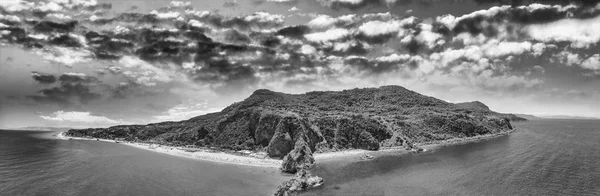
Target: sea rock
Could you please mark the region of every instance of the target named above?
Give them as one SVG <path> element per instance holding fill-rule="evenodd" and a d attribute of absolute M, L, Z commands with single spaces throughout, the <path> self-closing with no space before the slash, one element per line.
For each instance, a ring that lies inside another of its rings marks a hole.
<path fill-rule="evenodd" d="M 286 155 L 283 159 L 282 165 L 280 169 L 284 172 L 289 173 L 295 173 L 300 170 L 309 169 L 313 166 L 315 161 L 311 150 L 306 142 L 302 139 L 296 142 L 295 147 L 291 152 Z"/>
<path fill-rule="evenodd" d="M 297 192 L 316 187 L 323 185 L 323 180 L 321 177 L 317 176 L 311 174 L 305 170 L 299 170 L 293 178 L 283 183 L 278 188 L 274 196 L 287 196 L 296 195 Z"/>

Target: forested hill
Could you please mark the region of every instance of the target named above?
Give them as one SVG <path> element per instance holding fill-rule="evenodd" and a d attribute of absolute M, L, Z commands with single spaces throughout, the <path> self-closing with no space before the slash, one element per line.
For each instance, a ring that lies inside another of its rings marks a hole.
<path fill-rule="evenodd" d="M 401 146 L 411 150 L 418 143 L 504 132 L 512 129 L 509 118 L 504 114 L 452 104 L 435 98 L 422 95 L 399 86 L 384 86 L 379 88 L 368 88 L 337 91 L 323 91 L 300 94 L 286 94 L 263 89 L 255 91 L 251 96 L 240 102 L 235 103 L 219 112 L 208 114 L 177 122 L 167 122 L 144 125 L 126 125 L 107 128 L 77 129 L 69 130 L 67 134 L 73 136 L 89 136 L 97 138 L 122 138 L 129 141 L 143 141 L 171 145 L 192 145 L 223 148 L 234 150 L 254 150 L 267 152 L 269 156 L 283 158 L 284 162 L 282 166 L 283 171 L 292 172 L 309 167 L 314 163 L 312 153 L 350 149 L 378 150 L 383 147 L 396 147 Z"/>
<path fill-rule="evenodd" d="M 516 114 L 508 114 L 498 113 L 491 110 L 488 106 L 481 102 L 477 101 L 471 101 L 473 102 L 469 102 L 457 103 L 455 104 L 457 107 L 465 109 L 478 110 L 481 112 L 486 113 L 493 115 L 500 116 L 507 118 L 511 121 L 515 122 L 516 121 L 527 121 L 527 118 L 525 118 Z"/>

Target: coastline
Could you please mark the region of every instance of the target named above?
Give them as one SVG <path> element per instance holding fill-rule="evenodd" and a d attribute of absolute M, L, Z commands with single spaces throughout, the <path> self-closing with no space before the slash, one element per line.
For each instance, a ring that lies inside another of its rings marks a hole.
<path fill-rule="evenodd" d="M 171 146 L 164 146 L 160 145 L 154 146 L 144 143 L 128 142 L 124 141 L 118 143 L 114 140 L 105 139 L 87 138 L 66 136 L 63 131 L 55 136 L 59 139 L 67 140 L 71 139 L 76 140 L 84 140 L 106 142 L 118 144 L 122 144 L 128 146 L 160 153 L 181 157 L 220 163 L 233 164 L 248 166 L 271 167 L 277 168 L 281 166 L 283 160 L 272 159 L 267 157 L 263 158 L 230 154 L 229 153 L 212 151 L 207 149 L 203 149 L 193 152 L 187 151 Z"/>
<path fill-rule="evenodd" d="M 377 157 L 379 155 L 388 155 L 392 153 L 399 155 L 410 153 L 421 153 L 414 150 L 408 150 L 402 147 L 384 147 L 376 151 L 372 151 L 360 149 L 352 149 L 339 151 L 319 153 L 315 153 L 313 156 L 317 162 L 322 161 L 327 161 L 334 160 L 340 158 L 360 158 L 365 155 L 369 155 Z M 446 146 L 455 145 L 465 144 L 466 143 L 483 141 L 507 135 L 517 130 L 513 129 L 511 130 L 492 134 L 478 135 L 473 137 L 459 138 L 454 138 L 452 139 L 435 141 L 423 143 L 416 143 L 415 146 L 422 149 L 424 153 L 429 150 Z"/>
<path fill-rule="evenodd" d="M 282 160 L 267 158 L 260 158 L 249 156 L 236 155 L 224 152 L 218 152 L 205 149 L 193 152 L 182 150 L 172 146 L 156 146 L 151 148 L 150 144 L 131 142 L 118 142 L 121 144 L 137 148 L 170 155 L 175 156 L 207 161 L 250 166 L 269 167 L 273 167 L 277 168 L 281 166 Z M 413 150 L 408 150 L 402 147 L 386 147 L 376 151 L 372 151 L 360 149 L 352 149 L 330 152 L 316 153 L 312 154 L 316 162 L 327 161 L 343 158 L 360 158 L 365 155 L 373 155 L 377 156 L 383 154 L 396 153 L 399 155 L 409 153 L 420 153 Z M 472 142 L 476 142 L 491 139 L 509 134 L 517 130 L 513 129 L 508 131 L 498 133 L 481 135 L 464 138 L 456 138 L 445 140 L 435 141 L 424 143 L 416 143 L 415 145 L 425 151 L 449 145 L 457 145 Z M 101 141 L 101 142 L 118 143 L 115 140 L 90 138 L 74 137 L 64 135 L 65 132 L 61 132 L 55 137 L 65 140 L 71 139 L 78 140 Z"/>
<path fill-rule="evenodd" d="M 417 143 L 416 146 L 425 150 L 429 150 L 445 146 L 453 145 L 457 145 L 474 142 L 478 142 L 487 140 L 499 137 L 508 135 L 516 131 L 516 129 L 512 129 L 510 130 L 497 133 L 488 134 L 473 136 L 474 137 L 458 138 L 454 138 L 452 139 L 435 141 L 422 143 Z"/>

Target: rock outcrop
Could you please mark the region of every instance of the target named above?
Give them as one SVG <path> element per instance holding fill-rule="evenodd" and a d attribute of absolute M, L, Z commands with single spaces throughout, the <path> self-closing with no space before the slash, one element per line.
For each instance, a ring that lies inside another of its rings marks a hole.
<path fill-rule="evenodd" d="M 283 183 L 278 188 L 274 196 L 291 196 L 296 195 L 297 192 L 308 189 L 312 188 L 317 187 L 323 184 L 323 180 L 321 177 L 315 176 L 309 173 L 305 170 L 299 170 L 294 177 L 290 180 Z"/>

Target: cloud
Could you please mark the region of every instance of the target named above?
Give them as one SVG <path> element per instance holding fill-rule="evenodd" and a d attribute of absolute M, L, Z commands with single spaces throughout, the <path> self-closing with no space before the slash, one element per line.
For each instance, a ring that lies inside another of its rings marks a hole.
<path fill-rule="evenodd" d="M 593 55 L 582 62 L 580 66 L 583 68 L 591 70 L 600 70 L 600 54 L 595 54 Z"/>
<path fill-rule="evenodd" d="M 91 114 L 91 112 L 84 112 L 72 111 L 68 112 L 62 111 L 58 111 L 46 116 L 43 115 L 39 117 L 43 118 L 42 119 L 51 121 L 66 122 L 76 122 L 94 124 L 120 124 L 123 122 L 115 120 L 102 116 L 96 116 Z"/>
<path fill-rule="evenodd" d="M 294 7 L 291 8 L 287 11 L 291 12 L 295 12 L 300 10 L 300 9 L 294 6 Z"/>
<path fill-rule="evenodd" d="M 448 84 L 484 91 L 538 87 L 544 80 L 536 81 L 539 70 L 553 71 L 545 66 L 552 60 L 565 61 L 578 66 L 591 57 L 588 53 L 594 50 L 598 41 L 595 22 L 598 18 L 596 8 L 575 5 L 553 6 L 534 4 L 523 6 L 497 6 L 459 16 L 448 15 L 431 18 L 404 17 L 393 12 L 371 13 L 360 12 L 344 15 L 328 15 L 321 13 L 302 13 L 286 15 L 261 12 L 243 15 L 222 15 L 217 12 L 197 10 L 185 2 L 175 2 L 149 13 L 89 13 L 73 6 L 55 1 L 63 10 L 55 13 L 50 11 L 44 14 L 49 21 L 33 17 L 33 7 L 3 16 L 1 31 L 5 33 L 0 39 L 11 44 L 26 46 L 49 61 L 72 66 L 89 62 L 111 65 L 100 68 L 114 74 L 102 76 L 124 80 L 122 85 L 110 87 L 87 76 L 73 79 L 81 82 L 63 82 L 58 75 L 53 85 L 29 98 L 39 101 L 62 103 L 69 106 L 80 105 L 85 101 L 100 100 L 108 96 L 128 97 L 132 89 L 161 89 L 185 83 L 219 94 L 237 94 L 261 87 L 295 86 L 299 89 L 326 89 L 332 86 L 348 87 L 382 85 L 390 81 L 394 84 L 410 84 L 413 80 L 423 86 L 435 86 L 446 79 Z M 406 1 L 324 0 L 325 5 L 338 9 L 358 9 L 371 6 L 409 3 Z M 534 62 L 543 69 L 518 66 L 533 58 L 541 60 Z M 23 21 L 27 20 L 31 22 L 17 24 L 13 15 Z M 288 9 L 294 2 L 278 6 Z M 311 21 L 296 20 L 297 16 Z M 586 69 L 595 67 L 586 63 Z M 572 54 L 563 57 L 562 52 Z"/>
<path fill-rule="evenodd" d="M 550 23 L 540 24 L 535 24 L 527 26 L 525 30 L 530 37 L 535 40 L 545 42 L 570 42 L 572 47 L 579 48 L 585 48 L 600 42 L 600 16 L 588 19 L 564 19 Z"/>
<path fill-rule="evenodd" d="M 186 120 L 198 116 L 209 113 L 217 112 L 221 110 L 221 108 L 210 108 L 207 102 L 198 102 L 200 103 L 195 103 L 179 104 L 169 109 L 161 115 L 156 115 L 152 117 L 158 122 L 171 121 L 177 121 Z"/>
<path fill-rule="evenodd" d="M 335 27 L 344 27 L 352 24 L 357 21 L 356 15 L 352 14 L 348 15 L 344 15 L 337 17 L 332 17 L 328 15 L 319 15 L 311 20 L 306 25 L 312 29 L 329 29 Z"/>
<path fill-rule="evenodd" d="M 41 84 L 52 84 L 57 81 L 57 79 L 54 75 L 50 74 L 39 73 L 37 72 L 32 72 L 32 78 L 37 82 Z"/>
<path fill-rule="evenodd" d="M 94 92 L 92 88 L 97 86 L 100 84 L 97 78 L 80 73 L 66 73 L 58 76 L 59 85 L 40 90 L 37 95 L 26 96 L 30 99 L 42 104 L 56 104 L 62 107 L 66 108 L 83 105 L 91 102 L 92 101 L 100 99 L 102 95 L 98 93 Z"/>
<path fill-rule="evenodd" d="M 318 32 L 304 35 L 304 36 L 308 41 L 315 42 L 324 42 L 333 41 L 341 39 L 348 37 L 351 33 L 346 29 L 339 28 L 337 29 L 331 29 L 324 32 Z"/>
<path fill-rule="evenodd" d="M 374 6 L 381 5 L 382 1 L 380 0 L 319 0 L 322 4 L 333 9 L 343 9 L 341 8 L 354 10 L 362 8 L 369 6 Z"/>
<path fill-rule="evenodd" d="M 399 21 L 393 20 L 389 21 L 370 21 L 363 24 L 358 28 L 359 32 L 360 32 L 367 36 L 378 36 L 398 33 L 400 31 L 403 24 Z"/>

